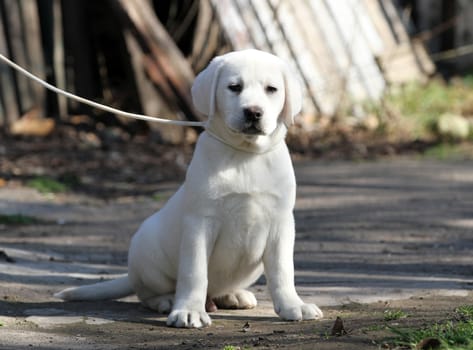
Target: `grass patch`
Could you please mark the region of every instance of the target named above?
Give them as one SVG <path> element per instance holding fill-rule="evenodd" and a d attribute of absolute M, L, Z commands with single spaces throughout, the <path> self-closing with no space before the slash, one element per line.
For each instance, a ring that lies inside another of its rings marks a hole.
<path fill-rule="evenodd" d="M 397 320 L 408 317 L 408 314 L 401 310 L 385 310 L 383 314 L 384 316 L 384 321 L 387 322 Z"/>
<path fill-rule="evenodd" d="M 467 160 L 473 158 L 473 148 L 471 145 L 465 144 L 440 143 L 440 144 L 434 146 L 427 149 L 423 154 L 424 157 L 440 160 Z"/>
<path fill-rule="evenodd" d="M 157 192 L 152 195 L 152 199 L 157 202 L 160 202 L 165 201 L 169 198 L 169 194 L 167 193 L 166 193 Z"/>
<path fill-rule="evenodd" d="M 45 176 L 41 176 L 30 180 L 25 184 L 29 187 L 35 189 L 41 193 L 61 193 L 65 192 L 69 190 L 69 186 L 62 182 L 56 180 L 50 177 Z"/>
<path fill-rule="evenodd" d="M 468 76 L 462 79 L 458 79 L 454 80 L 449 83 L 439 79 L 435 79 L 426 84 L 422 84 L 417 82 L 408 84 L 397 91 L 388 94 L 385 101 L 387 106 L 400 116 L 402 123 L 408 125 L 408 128 L 412 134 L 411 137 L 422 139 L 432 137 L 438 118 L 445 113 L 453 113 L 466 116 L 471 115 L 473 111 L 473 88 L 471 84 L 473 77 Z"/>
<path fill-rule="evenodd" d="M 465 320 L 468 320 L 473 321 L 473 305 L 465 305 L 457 308 L 455 311 L 459 316 Z"/>
<path fill-rule="evenodd" d="M 426 83 L 414 82 L 400 86 L 396 84 L 387 90 L 381 101 L 365 100 L 360 112 L 349 103 L 341 108 L 335 118 L 320 118 L 319 130 L 307 135 L 297 135 L 297 140 L 289 133 L 289 144 L 296 153 L 301 149 L 301 154 L 339 156 L 346 158 L 367 158 L 378 155 L 412 154 L 417 153 L 423 155 L 428 148 L 435 144 L 434 149 L 428 151 L 426 156 L 439 159 L 473 159 L 473 74 L 460 78 L 456 78 L 447 82 L 441 79 L 433 79 Z"/>
<path fill-rule="evenodd" d="M 396 335 L 393 345 L 403 347 L 409 349 L 427 349 L 432 348 L 442 350 L 473 350 L 473 320 L 456 322 L 450 321 L 440 323 L 421 329 L 404 329 L 391 327 L 387 328 Z M 431 344 L 435 344 L 435 346 L 429 346 L 429 340 Z M 425 344 L 425 346 L 419 345 L 420 344 Z"/>
<path fill-rule="evenodd" d="M 40 220 L 34 217 L 24 215 L 20 214 L 6 215 L 0 214 L 0 224 L 9 225 L 25 225 L 34 224 L 40 222 Z"/>
<path fill-rule="evenodd" d="M 391 327 L 386 328 L 397 336 L 391 344 L 398 349 L 425 349 L 454 350 L 473 350 L 473 305 L 464 305 L 455 309 L 455 320 L 446 321 L 442 323 L 437 323 L 430 326 L 418 329 Z"/>

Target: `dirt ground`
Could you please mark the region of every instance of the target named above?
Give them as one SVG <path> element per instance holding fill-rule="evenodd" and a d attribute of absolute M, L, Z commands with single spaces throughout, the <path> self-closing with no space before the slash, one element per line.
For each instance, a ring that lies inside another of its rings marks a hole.
<path fill-rule="evenodd" d="M 419 326 L 451 318 L 456 307 L 473 303 L 473 162 L 441 162 L 411 159 L 373 162 L 297 162 L 298 198 L 296 207 L 297 237 L 295 251 L 296 285 L 304 300 L 317 303 L 326 314 L 323 320 L 293 323 L 280 321 L 273 312 L 263 279 L 253 289 L 260 303 L 255 310 L 222 311 L 212 314 L 213 325 L 201 330 L 172 329 L 165 326 L 165 316 L 156 314 L 140 306 L 133 296 L 124 300 L 95 303 L 64 303 L 53 298 L 52 294 L 66 286 L 85 284 L 116 276 L 126 271 L 126 255 L 129 239 L 141 221 L 160 207 L 176 188 L 179 183 L 160 178 L 143 184 L 135 181 L 140 171 L 134 169 L 126 180 L 116 179 L 112 190 L 94 192 L 92 184 L 84 190 L 58 194 L 41 194 L 10 177 L 0 189 L 0 214 L 21 214 L 36 217 L 38 221 L 27 224 L 0 224 L 0 349 L 223 349 L 227 344 L 242 349 L 369 349 L 390 348 L 389 339 L 394 336 L 385 326 Z M 342 318 L 346 335 L 331 335 L 336 317 Z M 386 310 L 403 310 L 407 317 L 386 321 Z"/>

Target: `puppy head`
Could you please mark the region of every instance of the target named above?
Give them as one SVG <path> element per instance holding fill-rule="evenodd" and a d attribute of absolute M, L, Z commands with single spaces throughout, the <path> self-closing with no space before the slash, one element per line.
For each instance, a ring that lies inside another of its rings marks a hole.
<path fill-rule="evenodd" d="M 206 69 L 197 76 L 192 87 L 192 96 L 195 107 L 202 113 L 208 115 L 210 123 L 223 123 L 231 132 L 248 137 L 271 135 L 280 123 L 290 126 L 301 109 L 302 97 L 301 89 L 298 80 L 284 61 L 271 54 L 256 50 L 244 50 L 230 53 L 214 58 Z"/>

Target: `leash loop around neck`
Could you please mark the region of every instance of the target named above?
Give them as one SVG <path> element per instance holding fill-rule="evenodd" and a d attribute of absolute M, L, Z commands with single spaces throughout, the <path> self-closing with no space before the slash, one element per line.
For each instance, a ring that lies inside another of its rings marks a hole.
<path fill-rule="evenodd" d="M 211 127 L 206 127 L 205 131 L 210 137 L 223 144 L 231 148 L 240 152 L 255 154 L 264 154 L 269 152 L 280 142 L 284 140 L 284 137 L 272 144 L 267 146 L 262 149 L 258 149 L 258 147 L 249 143 L 249 146 L 239 145 L 231 143 L 223 138 L 219 136 L 214 132 L 213 132 Z M 279 132 L 281 127 L 279 126 L 274 133 Z"/>

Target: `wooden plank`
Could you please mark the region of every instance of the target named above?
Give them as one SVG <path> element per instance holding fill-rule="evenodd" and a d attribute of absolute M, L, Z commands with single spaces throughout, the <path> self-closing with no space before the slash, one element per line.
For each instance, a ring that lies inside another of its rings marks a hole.
<path fill-rule="evenodd" d="M 141 106 L 142 106 L 144 113 L 148 115 L 159 115 L 163 110 L 161 98 L 160 95 L 153 85 L 153 81 L 149 79 L 146 74 L 146 70 L 144 68 L 144 54 L 139 45 L 136 39 L 129 30 L 124 30 L 124 36 L 128 51 L 129 51 L 133 70 Z"/>
<path fill-rule="evenodd" d="M 416 58 L 417 63 L 421 72 L 425 75 L 422 79 L 424 80 L 435 73 L 436 69 L 435 65 L 432 60 L 427 51 L 422 41 L 417 40 L 413 40 L 411 43 L 412 50 Z"/>
<path fill-rule="evenodd" d="M 414 80 L 425 80 L 427 75 L 433 74 L 435 68 L 422 45 L 412 42 L 408 36 L 403 24 L 393 6 L 390 2 L 383 2 L 364 0 L 365 5 L 368 13 L 376 27 L 378 32 L 386 46 L 383 51 L 379 53 L 379 61 L 387 81 L 394 84 L 398 84 Z"/>
<path fill-rule="evenodd" d="M 404 26 L 402 22 L 392 1 L 384 1 L 380 3 L 382 5 L 383 9 L 386 14 L 386 18 L 389 22 L 392 28 L 393 32 L 399 43 L 408 42 L 409 38 Z"/>
<path fill-rule="evenodd" d="M 300 3 L 298 7 L 295 2 L 287 1 L 292 8 L 293 15 L 295 16 L 298 32 L 293 34 L 300 36 L 307 43 L 317 43 L 312 45 L 307 45 L 304 51 L 310 54 L 310 60 L 304 66 L 304 74 L 308 77 L 311 88 L 311 92 L 316 98 L 321 113 L 325 115 L 333 115 L 345 94 L 343 85 L 344 81 L 333 55 L 332 51 L 327 43 L 327 38 L 321 30 L 318 19 L 313 12 L 309 2 Z M 307 25 L 307 23 L 313 23 L 313 25 Z"/>
<path fill-rule="evenodd" d="M 383 46 L 382 51 L 379 55 L 384 55 L 389 54 L 390 50 L 395 50 L 397 43 L 394 34 L 389 25 L 384 15 L 379 1 L 367 0 L 363 0 L 367 13 L 371 20 L 373 25 L 381 39 Z"/>
<path fill-rule="evenodd" d="M 213 57 L 218 50 L 220 31 L 218 21 L 215 20 L 214 12 L 212 8 L 209 0 L 199 1 L 199 8 L 197 21 L 194 34 L 191 57 L 192 66 L 194 71 L 201 71 Z"/>
<path fill-rule="evenodd" d="M 299 76 L 304 88 L 306 89 L 308 97 L 312 105 L 318 112 L 325 113 L 318 97 L 318 91 L 316 87 L 319 86 L 322 79 L 320 72 L 316 70 L 311 54 L 306 49 L 307 44 L 303 38 L 302 31 L 297 22 L 298 20 L 291 11 L 291 8 L 288 0 L 268 0 L 268 5 L 273 15 L 289 53 L 289 57 L 282 57 L 294 65 L 294 71 L 299 72 Z"/>
<path fill-rule="evenodd" d="M 368 46 L 370 50 L 373 55 L 379 55 L 383 51 L 384 47 L 382 40 L 368 11 L 365 0 L 351 0 L 352 2 L 353 10 L 356 16 L 359 23 L 362 35 Z"/>
<path fill-rule="evenodd" d="M 194 74 L 188 62 L 179 50 L 154 13 L 150 3 L 137 0 L 119 0 L 118 3 L 133 26 L 136 34 L 140 36 L 141 43 L 146 46 L 150 54 L 145 62 L 145 67 L 159 80 L 162 76 L 172 89 L 175 97 L 175 102 L 184 113 L 188 119 L 195 120 L 200 119 L 200 115 L 195 109 L 192 102 L 190 91 L 194 78 Z"/>
<path fill-rule="evenodd" d="M 7 132 L 10 126 L 20 117 L 14 85 L 14 77 L 12 71 L 8 66 L 1 64 L 0 67 L 0 97 L 3 109 L 3 116 L 0 120 L 0 126 L 3 126 Z M 4 30 L 6 23 L 1 19 L 6 17 L 4 12 L 0 18 L 0 52 L 4 53 L 8 53 L 7 37 Z M 0 7 L 1 13 L 5 10 L 1 5 Z"/>
<path fill-rule="evenodd" d="M 254 47 L 252 41 L 251 36 L 244 22 L 239 14 L 238 9 L 234 4 L 232 0 L 211 0 L 211 2 L 216 11 L 220 23 L 223 29 L 227 33 L 227 37 L 230 42 L 231 47 L 235 50 Z"/>
<path fill-rule="evenodd" d="M 280 56 L 281 51 L 285 51 L 286 57 L 289 57 L 289 50 L 287 46 L 282 37 L 282 35 L 273 12 L 269 6 L 267 1 L 250 0 L 251 6 L 259 22 L 265 38 L 272 53 L 279 53 Z"/>
<path fill-rule="evenodd" d="M 380 62 L 387 80 L 392 84 L 399 84 L 407 81 L 421 79 L 422 77 L 419 70 L 414 56 L 411 51 L 411 47 L 409 43 L 404 43 L 397 46 L 395 53 L 390 55 L 389 58 L 381 58 Z"/>
<path fill-rule="evenodd" d="M 149 65 L 151 60 L 145 55 L 135 37 L 129 30 L 125 30 L 124 35 L 127 48 L 130 53 L 132 66 L 135 80 L 141 105 L 145 114 L 152 116 L 164 116 L 169 119 L 174 119 L 169 106 L 164 99 L 173 98 L 172 92 L 164 78 L 156 68 L 150 68 Z M 179 127 L 164 125 L 156 123 L 149 123 L 150 129 L 157 131 L 164 142 L 174 144 L 180 144 L 184 138 L 185 129 Z M 160 88 L 160 94 L 154 84 L 159 84 Z M 150 77 L 150 72 L 153 72 Z"/>
<path fill-rule="evenodd" d="M 5 17 L 8 24 L 8 38 L 11 50 L 11 58 L 18 64 L 23 67 L 28 67 L 29 63 L 27 59 L 27 54 L 25 44 L 24 22 L 23 15 L 20 8 L 20 3 L 16 0 L 4 0 L 5 11 L 9 15 Z M 33 101 L 33 90 L 31 81 L 23 75 L 15 71 L 13 74 L 16 80 L 18 91 L 18 96 L 20 105 L 19 108 L 22 113 L 24 113 L 33 107 L 35 101 Z"/>
<path fill-rule="evenodd" d="M 344 43 L 340 36 L 340 32 L 335 21 L 333 19 L 329 9 L 323 1 L 317 0 L 312 0 L 307 4 L 310 6 L 308 11 L 311 15 L 312 19 L 311 21 L 320 33 L 320 42 L 325 48 L 327 57 L 330 62 L 322 62 L 322 72 L 328 80 L 325 93 L 332 99 L 336 101 L 333 102 L 333 113 L 327 113 L 330 115 L 337 113 L 338 107 L 345 99 L 352 87 L 352 81 L 349 80 L 346 73 L 351 64 L 351 57 L 349 56 Z"/>
<path fill-rule="evenodd" d="M 62 1 L 63 27 L 64 44 L 66 63 L 66 80 L 67 90 L 85 98 L 95 99 L 102 94 L 100 81 L 98 77 L 95 52 L 93 50 L 86 26 L 87 24 L 87 18 L 84 6 L 86 6 L 85 1 Z M 92 108 L 88 106 L 69 99 L 68 102 L 69 109 L 71 113 L 86 114 L 91 114 Z"/>
<path fill-rule="evenodd" d="M 23 20 L 23 25 L 25 38 L 25 45 L 27 54 L 28 66 L 31 72 L 42 79 L 45 79 L 45 67 L 41 42 L 41 36 L 38 12 L 37 4 L 35 0 L 24 0 L 19 2 Z M 34 104 L 38 110 L 38 117 L 43 117 L 45 114 L 45 110 L 46 92 L 43 87 L 38 84 L 32 84 Z"/>
<path fill-rule="evenodd" d="M 66 86 L 65 60 L 64 47 L 62 7 L 61 0 L 53 0 L 52 8 L 53 6 L 53 62 L 56 84 L 58 88 L 65 90 Z M 58 94 L 57 97 L 59 117 L 63 120 L 67 120 L 68 115 L 67 102 L 67 98 Z"/>
<path fill-rule="evenodd" d="M 251 0 L 234 0 L 233 3 L 249 35 L 248 36 L 250 40 L 247 47 L 242 48 L 253 48 L 257 47 L 261 50 L 266 51 L 271 51 L 270 47 L 266 39 L 265 32 L 268 28 L 264 28 L 254 8 Z"/>
<path fill-rule="evenodd" d="M 323 0 L 329 9 L 340 33 L 339 39 L 343 42 L 349 58 L 349 64 L 345 73 L 350 82 L 350 93 L 354 99 L 377 99 L 381 97 L 385 87 L 385 82 L 367 42 L 363 36 L 361 24 L 359 17 L 366 15 L 357 10 L 360 5 L 360 0 L 352 0 L 349 2 L 342 2 Z"/>

